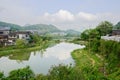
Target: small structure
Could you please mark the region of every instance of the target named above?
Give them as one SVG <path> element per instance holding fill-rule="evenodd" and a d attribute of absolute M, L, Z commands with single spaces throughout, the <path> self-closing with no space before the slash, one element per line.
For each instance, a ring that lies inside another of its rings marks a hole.
<path fill-rule="evenodd" d="M 10 33 L 10 28 L 6 27 L 1 27 L 0 30 L 0 45 L 7 45 L 9 33 Z"/>
<path fill-rule="evenodd" d="M 105 35 L 107 36 L 101 36 L 101 39 L 108 40 L 110 40 L 120 42 L 120 30 L 112 30 L 112 35 L 111 36 Z"/>
<path fill-rule="evenodd" d="M 120 30 L 112 30 L 112 36 L 120 36 Z"/>

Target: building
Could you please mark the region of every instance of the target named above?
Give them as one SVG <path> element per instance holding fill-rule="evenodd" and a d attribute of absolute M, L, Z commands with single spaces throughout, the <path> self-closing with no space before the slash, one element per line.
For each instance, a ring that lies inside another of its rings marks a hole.
<path fill-rule="evenodd" d="M 31 32 L 27 31 L 18 31 L 14 32 L 10 30 L 10 28 L 3 27 L 5 28 L 0 28 L 0 45 L 6 45 L 4 46 L 9 45 L 15 45 L 16 44 L 16 40 L 19 39 L 27 40 L 26 41 L 27 43 L 30 38 L 30 36 Z"/>
<path fill-rule="evenodd" d="M 120 36 L 120 30 L 112 30 L 112 36 Z"/>
<path fill-rule="evenodd" d="M 110 40 L 120 42 L 120 30 L 112 30 L 112 35 L 111 36 L 107 35 L 105 36 L 101 36 L 101 39 L 108 40 Z"/>
<path fill-rule="evenodd" d="M 10 33 L 10 28 L 6 27 L 1 27 L 0 30 L 0 45 L 7 45 L 9 33 Z"/>
<path fill-rule="evenodd" d="M 22 39 L 26 41 L 27 43 L 30 38 L 30 35 L 31 33 L 27 31 L 18 31 L 16 32 L 11 32 L 8 37 L 8 45 L 15 45 L 16 40 L 18 39 Z"/>

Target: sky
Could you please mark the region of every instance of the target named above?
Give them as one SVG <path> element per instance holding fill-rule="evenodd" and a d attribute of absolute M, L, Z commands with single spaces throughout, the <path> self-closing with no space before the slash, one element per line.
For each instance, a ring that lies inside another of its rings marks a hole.
<path fill-rule="evenodd" d="M 115 24 L 120 21 L 120 0 L 0 0 L 0 21 L 17 24 L 22 26 L 28 24 L 52 24 L 59 28 L 60 29 L 64 30 L 69 29 L 73 29 L 78 31 L 82 31 L 89 28 L 93 28 L 97 26 L 100 22 L 105 21 L 109 21 L 114 24 Z"/>

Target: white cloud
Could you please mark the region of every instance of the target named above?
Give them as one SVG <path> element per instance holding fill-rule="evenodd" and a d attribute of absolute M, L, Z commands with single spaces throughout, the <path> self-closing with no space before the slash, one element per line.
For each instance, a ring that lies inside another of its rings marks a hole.
<path fill-rule="evenodd" d="M 49 21 L 47 20 L 54 22 L 60 22 L 73 21 L 74 19 L 74 15 L 69 12 L 70 11 L 63 10 L 59 10 L 59 11 L 53 14 L 47 13 L 44 14 L 43 17 L 44 15 L 44 20 Z"/>
<path fill-rule="evenodd" d="M 96 15 L 95 15 L 88 13 L 83 12 L 79 12 L 77 16 L 79 18 L 85 20 L 92 21 L 90 20 L 95 20 L 97 18 Z"/>
<path fill-rule="evenodd" d="M 57 26 L 58 28 L 63 29 L 72 29 L 76 30 L 81 31 L 90 27 L 92 27 L 92 28 L 96 26 L 96 25 L 102 21 L 108 20 L 109 21 L 113 22 L 114 24 L 118 22 L 120 19 L 120 14 L 110 13 L 99 13 L 93 14 L 91 13 L 81 12 L 74 14 L 66 10 L 62 10 L 62 9 L 54 13 L 51 13 L 47 12 L 43 14 L 37 15 L 34 14 L 34 12 L 28 11 L 30 10 L 24 7 L 21 7 L 16 5 L 6 6 L 4 6 L 8 4 L 6 3 L 5 5 L 1 5 L 0 8 L 0 21 L 4 21 L 13 23 L 22 25 L 27 24 L 37 24 L 41 23 L 46 24 L 52 24 Z"/>
<path fill-rule="evenodd" d="M 53 24 L 57 26 L 61 29 L 71 29 L 80 30 L 78 31 L 83 30 L 89 28 L 93 28 L 97 25 L 102 21 L 108 20 L 109 21 L 110 21 L 115 24 L 116 23 L 120 20 L 120 16 L 119 14 L 107 13 L 101 13 L 93 14 L 84 12 L 80 12 L 76 14 L 72 14 L 72 13 L 66 10 L 60 10 L 57 12 L 52 14 L 48 13 L 44 13 L 46 14 L 40 16 L 39 19 L 40 21 L 41 19 L 43 23 Z"/>

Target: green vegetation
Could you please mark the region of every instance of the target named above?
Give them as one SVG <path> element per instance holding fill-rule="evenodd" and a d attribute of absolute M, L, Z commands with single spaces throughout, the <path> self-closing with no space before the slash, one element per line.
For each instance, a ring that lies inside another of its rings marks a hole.
<path fill-rule="evenodd" d="M 97 29 L 97 31 L 101 34 L 99 35 L 104 36 L 111 33 L 113 28 L 113 24 L 111 22 L 105 21 L 103 22 L 102 22 L 98 25 L 96 29 Z"/>
<path fill-rule="evenodd" d="M 42 75 L 39 75 L 35 78 L 38 80 L 84 80 L 84 78 L 81 72 L 77 70 L 70 66 L 61 65 L 61 63 L 59 66 L 55 66 L 51 68 L 49 72 L 46 76 Z"/>
<path fill-rule="evenodd" d="M 59 32 L 60 30 L 53 25 L 40 24 L 34 24 L 36 25 L 32 25 L 24 26 L 25 31 L 26 30 L 39 30 L 37 31 L 45 33 L 48 32 Z"/>
<path fill-rule="evenodd" d="M 59 42 L 60 41 L 54 40 L 53 40 L 49 37 L 44 37 L 46 36 L 43 37 L 36 34 L 32 35 L 31 36 L 31 40 L 28 41 L 30 42 L 27 42 L 23 40 L 18 39 L 16 43 L 17 44 L 12 46 L 8 46 L 4 47 L 6 46 L 0 48 L 0 56 L 3 56 L 11 54 L 22 53 L 28 53 L 32 51 L 39 50 L 47 48 L 47 47 L 55 44 Z"/>
<path fill-rule="evenodd" d="M 95 29 L 91 29 L 83 31 L 81 34 L 81 39 L 84 40 L 88 40 L 86 41 L 93 39 L 100 39 L 101 36 L 104 36 L 108 34 L 111 34 L 113 26 L 113 24 L 107 21 L 103 21 L 105 22 L 101 22 Z"/>
<path fill-rule="evenodd" d="M 76 68 L 80 68 L 78 69 L 84 74 L 85 80 L 119 80 L 120 78 L 120 68 L 119 70 L 120 64 L 120 42 L 112 41 L 108 41 L 102 40 L 101 41 L 100 36 L 103 36 L 107 34 L 111 34 L 113 25 L 109 22 L 106 21 L 101 23 L 94 29 L 85 30 L 82 34 L 81 32 L 81 39 L 77 40 L 79 39 L 77 39 L 72 42 L 76 42 L 75 43 L 80 40 L 80 41 L 82 40 L 86 41 L 86 48 L 81 50 L 79 49 L 72 52 L 72 55 L 76 63 Z"/>
<path fill-rule="evenodd" d="M 74 51 L 73 50 L 72 55 L 76 63 L 76 67 L 74 68 L 76 68 L 84 74 L 85 80 L 106 80 L 106 78 L 99 69 L 100 69 L 101 65 L 101 59 L 96 55 L 92 53 L 87 53 L 90 52 L 84 49 L 82 50 L 79 49 Z"/>
<path fill-rule="evenodd" d="M 86 48 L 81 50 L 81 49 L 76 50 L 72 52 L 72 55 L 76 63 L 76 68 L 80 68 L 78 69 L 84 74 L 85 80 L 90 80 L 88 79 L 93 80 L 119 80 L 120 76 L 120 68 L 119 70 L 120 62 L 120 57 L 119 59 L 120 53 L 120 43 L 118 42 L 112 41 L 98 40 L 94 40 L 94 42 L 91 41 L 89 45 L 88 43 L 88 47 L 87 45 Z M 99 45 L 98 45 L 95 43 L 99 43 Z"/>
<path fill-rule="evenodd" d="M 74 67 L 69 66 L 65 65 L 67 66 L 61 64 L 58 66 L 54 66 L 50 68 L 52 69 L 50 69 L 48 74 L 46 75 L 38 74 L 40 75 L 35 76 L 35 75 L 30 68 L 31 67 L 21 68 L 23 69 L 14 70 L 10 72 L 8 77 L 5 77 L 3 73 L 0 73 L 0 80 L 84 80 L 84 78 L 82 74 L 79 70 L 72 68 Z"/>
<path fill-rule="evenodd" d="M 25 68 L 11 71 L 7 79 L 12 80 L 29 80 L 33 78 L 34 76 L 34 74 L 30 68 L 31 67 L 27 67 Z"/>
<path fill-rule="evenodd" d="M 10 29 L 14 31 L 22 29 L 21 26 L 15 24 L 3 22 L 0 21 L 0 27 L 10 27 Z"/>
<path fill-rule="evenodd" d="M 0 73 L 0 79 L 3 80 L 120 80 L 120 42 L 110 41 L 106 41 L 99 38 L 107 34 L 111 34 L 111 33 L 113 26 L 110 22 L 106 21 L 105 21 L 101 23 L 94 29 L 85 30 L 82 34 L 81 32 L 81 38 L 74 39 L 74 40 L 70 42 L 81 43 L 82 43 L 86 45 L 86 48 L 82 49 L 78 49 L 73 51 L 72 54 L 72 56 L 76 63 L 74 67 L 70 66 L 61 65 L 57 66 L 53 66 L 49 71 L 47 75 L 40 74 L 35 76 L 33 72 L 31 71 L 29 67 L 12 71 L 10 73 L 8 77 L 5 77 L 3 73 Z M 28 43 L 26 48 L 26 43 L 23 42 L 25 41 L 20 41 L 18 40 L 17 44 L 18 48 L 22 48 L 20 49 L 15 49 L 16 52 L 18 50 L 17 54 L 19 51 L 19 50 L 24 52 L 26 51 L 30 51 L 41 47 L 50 45 L 51 39 L 51 37 L 39 37 L 39 35 L 31 35 L 30 45 Z M 12 49 L 8 47 L 6 50 L 8 49 L 9 50 L 8 52 L 3 51 L 3 49 L 0 49 L 2 53 L 6 54 L 10 52 L 9 51 L 14 52 L 14 50 L 10 50 Z M 12 58 L 16 58 L 16 56 L 14 57 L 10 57 Z M 12 48 L 15 48 L 13 45 Z M 24 56 L 28 56 L 30 55 L 26 55 Z M 2 55 L 1 53 L 0 55 Z M 15 55 L 17 55 L 16 53 Z M 23 58 L 24 60 L 24 57 Z"/>
<path fill-rule="evenodd" d="M 119 22 L 112 28 L 116 30 L 120 29 L 120 22 Z"/>

